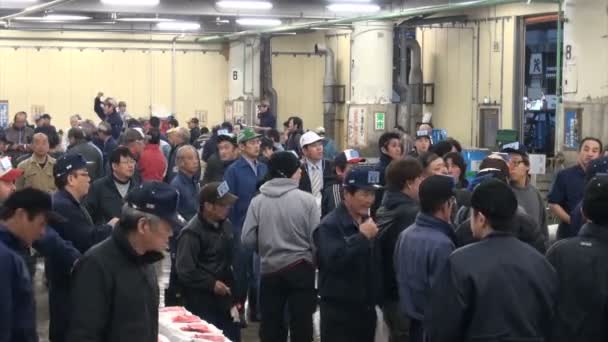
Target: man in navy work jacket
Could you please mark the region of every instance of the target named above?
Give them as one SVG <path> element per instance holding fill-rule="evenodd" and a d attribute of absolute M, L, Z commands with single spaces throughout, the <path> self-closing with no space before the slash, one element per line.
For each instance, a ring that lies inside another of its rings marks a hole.
<path fill-rule="evenodd" d="M 95 225 L 90 215 L 84 206 L 83 200 L 89 192 L 90 182 L 85 159 L 80 155 L 65 155 L 57 160 L 54 170 L 55 181 L 58 190 L 53 196 L 53 209 L 67 219 L 64 223 L 53 225 L 57 232 L 62 238 L 73 243 L 80 252 L 84 253 L 94 245 L 102 241 L 110 235 L 114 225 L 119 221 L 116 217 L 106 224 Z M 49 280 L 50 338 L 52 342 L 64 342 L 68 321 L 70 278 L 70 274 L 62 269 L 57 269 L 47 261 L 47 273 Z"/>
<path fill-rule="evenodd" d="M 595 138 L 587 137 L 582 140 L 580 144 L 577 164 L 561 171 L 557 174 L 550 192 L 548 196 L 549 208 L 561 221 L 558 228 L 557 238 L 562 239 L 575 236 L 570 227 L 571 217 L 571 213 L 582 199 L 585 182 L 585 175 L 586 169 L 591 161 L 600 157 L 602 152 L 602 145 L 601 141 Z"/>
<path fill-rule="evenodd" d="M 239 198 L 231 210 L 229 218 L 233 225 L 234 232 L 234 236 L 241 236 L 242 228 L 247 212 L 250 203 L 253 197 L 258 190 L 260 184 L 265 177 L 268 171 L 267 165 L 257 161 L 260 153 L 260 139 L 261 135 L 257 134 L 250 128 L 246 128 L 240 132 L 238 139 L 238 143 L 241 150 L 241 157 L 232 164 L 225 172 L 224 179 L 227 182 L 232 193 Z M 247 250 L 241 247 L 240 239 L 235 239 L 234 247 L 235 251 L 234 256 L 235 288 L 233 293 L 240 302 L 244 303 L 250 278 L 253 254 L 253 250 Z"/>
<path fill-rule="evenodd" d="M 431 298 L 429 294 L 431 289 L 450 254 L 454 251 L 456 237 L 450 220 L 456 201 L 454 190 L 454 183 L 451 177 L 440 175 L 434 175 L 424 180 L 419 187 L 419 196 L 421 212 L 417 215 L 415 223 L 400 233 L 395 250 L 394 258 L 401 310 L 411 321 L 410 336 L 410 342 L 425 342 L 425 334 L 422 323 Z"/>
<path fill-rule="evenodd" d="M 111 127 L 111 134 L 114 139 L 119 139 L 123 126 L 123 121 L 120 115 L 117 110 L 118 105 L 115 99 L 108 97 L 102 102 L 101 98 L 103 95 L 103 93 L 99 93 L 94 102 L 94 108 L 95 112 L 101 120 L 107 122 Z"/>
<path fill-rule="evenodd" d="M 187 221 L 196 215 L 199 207 L 198 201 L 198 197 L 200 189 L 199 177 L 200 165 L 198 154 L 194 147 L 190 145 L 186 145 L 179 148 L 177 152 L 176 163 L 178 170 L 177 174 L 170 183 L 179 193 L 178 213 Z"/>
<path fill-rule="evenodd" d="M 376 324 L 375 306 L 379 300 L 379 275 L 375 273 L 373 254 L 373 246 L 379 229 L 369 214 L 375 198 L 375 193 L 380 187 L 380 176 L 378 171 L 368 167 L 357 166 L 348 172 L 344 181 L 344 200 L 342 204 L 323 219 L 313 236 L 318 250 L 318 258 L 320 274 L 319 284 L 321 323 L 321 340 L 335 342 L 373 342 Z"/>
<path fill-rule="evenodd" d="M 42 238 L 47 223 L 59 217 L 52 213 L 52 203 L 50 195 L 38 190 L 27 188 L 11 195 L 4 204 L 0 219 L 0 282 L 0 341 L 13 342 L 37 342 L 34 294 L 32 279 L 22 255 L 29 253 L 29 248 L 35 240 Z"/>
<path fill-rule="evenodd" d="M 506 183 L 492 178 L 479 185 L 472 194 L 471 203 L 472 210 L 471 223 L 474 236 L 482 241 L 457 250 L 451 254 L 435 282 L 429 295 L 430 303 L 425 313 L 425 329 L 428 342 L 479 341 L 549 341 L 558 285 L 555 272 L 543 255 L 513 235 L 511 225 L 518 207 L 517 197 Z M 576 321 L 589 319 L 581 311 L 579 315 L 563 325 L 577 325 Z M 586 339 L 572 339 L 568 341 L 589 341 Z"/>

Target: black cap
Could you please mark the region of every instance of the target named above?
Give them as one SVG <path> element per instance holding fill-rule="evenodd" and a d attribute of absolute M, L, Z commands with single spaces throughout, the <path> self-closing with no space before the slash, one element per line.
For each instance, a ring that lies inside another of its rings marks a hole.
<path fill-rule="evenodd" d="M 608 175 L 599 175 L 589 181 L 586 187 L 583 199 L 583 211 L 586 217 L 596 224 L 605 225 L 608 223 L 608 211 L 605 209 L 608 208 Z"/>
<path fill-rule="evenodd" d="M 586 169 L 586 181 L 588 182 L 592 179 L 597 175 L 602 174 L 608 174 L 608 157 L 601 157 L 603 158 L 596 159 L 591 161 L 588 165 Z"/>
<path fill-rule="evenodd" d="M 225 182 L 214 182 L 206 184 L 201 190 L 200 195 L 200 204 L 207 203 L 216 204 L 231 205 L 235 203 L 238 199 L 238 197 L 232 193 L 230 191 L 229 185 Z"/>
<path fill-rule="evenodd" d="M 44 213 L 47 217 L 49 225 L 50 224 L 67 222 L 65 218 L 59 214 L 53 211 L 52 200 L 50 195 L 45 192 L 31 188 L 27 188 L 15 192 L 4 202 L 2 210 L 15 210 L 20 208 L 25 209 L 30 209 Z"/>
<path fill-rule="evenodd" d="M 471 207 L 480 212 L 485 216 L 491 219 L 507 220 L 513 218 L 518 206 L 517 198 L 510 187 L 506 183 L 496 179 L 489 179 L 489 180 L 482 182 L 474 191 L 471 198 Z"/>
<path fill-rule="evenodd" d="M 424 179 L 419 188 L 419 198 L 422 208 L 426 208 L 428 212 L 433 209 L 435 203 L 443 203 L 456 195 L 454 191 L 455 185 L 453 177 L 442 175 L 434 175 Z"/>
<path fill-rule="evenodd" d="M 521 155 L 523 157 L 528 157 L 528 154 L 526 146 L 519 142 L 512 142 L 514 143 L 509 143 L 502 146 L 501 151 L 503 153 L 508 153 Z"/>
<path fill-rule="evenodd" d="M 73 171 L 81 169 L 86 169 L 87 165 L 86 159 L 80 154 L 68 154 L 70 155 L 65 155 L 57 159 L 55 166 L 54 164 L 53 173 L 55 178 L 59 178 Z"/>
<path fill-rule="evenodd" d="M 183 220 L 178 216 L 177 208 L 179 197 L 178 191 L 169 185 L 165 183 L 155 181 L 153 182 L 146 182 L 130 191 L 127 195 L 126 202 L 130 207 L 141 211 L 155 215 L 169 222 L 174 225 L 183 225 Z"/>
<path fill-rule="evenodd" d="M 282 151 L 273 154 L 270 159 L 268 163 L 269 172 L 272 178 L 291 178 L 293 175 L 301 165 L 301 164 L 296 153 L 292 151 Z"/>
<path fill-rule="evenodd" d="M 356 166 L 348 172 L 343 181 L 343 185 L 347 187 L 353 187 L 358 189 L 367 190 L 378 190 L 382 188 L 380 181 L 380 172 L 375 169 L 371 167 L 363 166 Z"/>

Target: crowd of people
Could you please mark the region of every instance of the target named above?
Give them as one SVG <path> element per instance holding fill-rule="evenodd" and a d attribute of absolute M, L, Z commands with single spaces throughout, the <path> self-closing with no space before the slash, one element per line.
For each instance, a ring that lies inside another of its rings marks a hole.
<path fill-rule="evenodd" d="M 38 341 L 32 282 L 37 258 L 44 257 L 50 309 L 49 339 L 53 342 L 112 341 L 157 341 L 159 305 L 181 306 L 220 328 L 231 341 L 241 341 L 241 328 L 259 320 L 261 342 L 310 342 L 314 340 L 313 314 L 320 311 L 320 340 L 327 342 L 371 342 L 378 338 L 377 329 L 387 324 L 389 342 L 516 341 L 605 341 L 608 337 L 606 305 L 608 238 L 608 162 L 599 139 L 582 139 L 576 165 L 559 171 L 547 199 L 550 211 L 560 220 L 556 243 L 550 238 L 545 199 L 530 181 L 530 157 L 523 143 L 510 143 L 483 160 L 473 178 L 469 173 L 457 140 L 433 141 L 431 124 L 418 125 L 411 151 L 398 130 L 386 132 L 378 140 L 377 164 L 367 160 L 352 148 L 339 152 L 322 127 L 305 131 L 303 119 L 290 116 L 279 133 L 276 117 L 266 100 L 258 106 L 258 123 L 248 126 L 226 122 L 207 130 L 193 117 L 185 128 L 174 118 L 163 121 L 156 117 L 137 120 L 127 115 L 126 104 L 98 94 L 93 104 L 100 123 L 72 116 L 65 140 L 46 114 L 34 118 L 37 127 L 29 127 L 26 112 L 18 112 L 0 140 L 0 309 L 0 342 Z M 158 263 L 166 254 L 172 260 L 164 304 L 159 302 Z"/>

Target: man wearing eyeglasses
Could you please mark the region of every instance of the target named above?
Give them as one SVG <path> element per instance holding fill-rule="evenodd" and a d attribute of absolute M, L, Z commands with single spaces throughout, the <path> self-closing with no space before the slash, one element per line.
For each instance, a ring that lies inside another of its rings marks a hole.
<path fill-rule="evenodd" d="M 106 239 L 111 233 L 114 226 L 118 221 L 117 217 L 111 220 L 107 224 L 95 225 L 91 216 L 85 207 L 83 202 L 89 191 L 91 179 L 87 170 L 87 161 L 79 154 L 69 154 L 58 159 L 53 170 L 55 181 L 58 191 L 53 194 L 53 210 L 60 213 L 66 219 L 64 223 L 56 224 L 54 227 L 58 234 L 65 240 L 70 242 L 83 254 L 94 245 Z M 51 263 L 47 263 L 46 268 L 49 282 L 50 338 L 52 342 L 64 342 L 68 326 L 69 308 L 70 275 L 62 269 L 58 269 Z"/>
<path fill-rule="evenodd" d="M 255 126 L 255 130 L 260 133 L 264 134 L 268 131 L 272 129 L 276 129 L 276 119 L 275 115 L 271 112 L 270 103 L 268 100 L 263 100 L 258 106 L 258 112 L 259 126 Z"/>
<path fill-rule="evenodd" d="M 109 162 L 112 170 L 111 174 L 92 183 L 91 188 L 87 196 L 86 202 L 86 206 L 95 224 L 103 224 L 111 220 L 120 216 L 125 197 L 129 191 L 139 184 L 133 177 L 136 163 L 134 156 L 126 146 L 120 146 L 110 154 Z"/>
<path fill-rule="evenodd" d="M 545 236 L 545 240 L 548 236 L 548 229 L 546 219 L 546 212 L 543 198 L 538 189 L 531 184 L 529 175 L 530 169 L 530 160 L 525 146 L 518 142 L 503 146 L 502 153 L 509 153 L 508 163 L 511 187 L 517 199 L 519 206 L 524 209 L 526 213 L 532 217 Z"/>

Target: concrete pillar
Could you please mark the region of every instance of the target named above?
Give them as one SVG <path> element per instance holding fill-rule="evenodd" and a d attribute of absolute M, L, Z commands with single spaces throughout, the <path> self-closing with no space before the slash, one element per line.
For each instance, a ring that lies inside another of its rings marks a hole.
<path fill-rule="evenodd" d="M 228 100 L 246 99 L 259 98 L 260 94 L 260 72 L 259 68 L 260 64 L 259 43 L 258 39 L 248 39 L 231 42 L 230 45 L 228 78 L 229 86 L 229 93 Z"/>
<path fill-rule="evenodd" d="M 386 104 L 391 103 L 393 91 L 393 26 L 392 22 L 379 22 L 369 21 L 369 22 L 354 23 L 354 30 L 352 34 L 352 56 L 351 103 L 356 104 Z"/>

